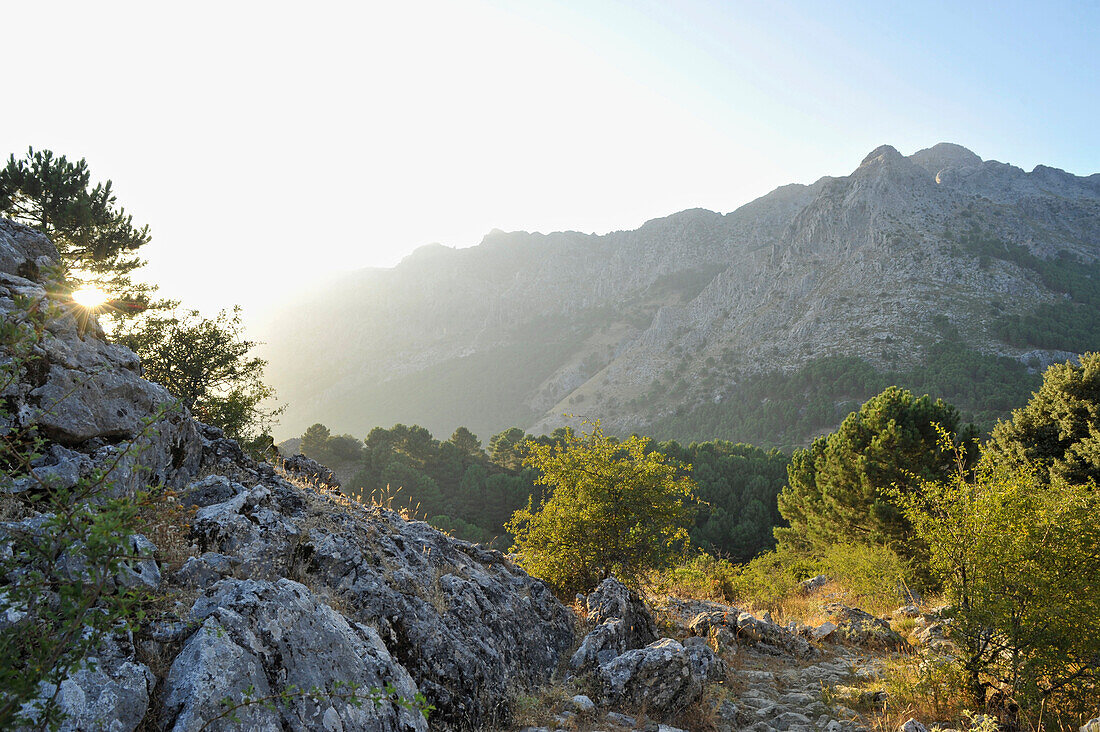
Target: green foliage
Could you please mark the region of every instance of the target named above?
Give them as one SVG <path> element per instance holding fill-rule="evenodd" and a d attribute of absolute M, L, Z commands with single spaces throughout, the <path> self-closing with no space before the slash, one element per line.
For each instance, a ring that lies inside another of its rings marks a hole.
<path fill-rule="evenodd" d="M 711 553 L 728 556 L 739 561 L 747 561 L 761 551 L 774 546 L 773 528 L 781 522 L 775 499 L 787 481 L 787 467 L 791 457 L 776 450 L 768 451 L 749 445 L 720 441 L 692 443 L 685 448 L 675 441 L 662 443 L 655 449 L 669 457 L 690 466 L 700 504 L 694 525 L 690 531 L 692 543 Z"/>
<path fill-rule="evenodd" d="M 911 577 L 909 566 L 897 553 L 884 546 L 864 543 L 838 543 L 825 547 L 817 564 L 817 573 L 829 576 L 845 589 L 847 603 L 875 607 L 893 607 L 906 596 Z"/>
<path fill-rule="evenodd" d="M 673 594 L 680 597 L 689 597 L 729 603 L 738 597 L 736 587 L 741 571 L 739 566 L 722 557 L 716 557 L 706 552 L 700 551 L 682 563 L 662 571 L 655 573 L 646 580 L 650 595 L 660 596 Z"/>
<path fill-rule="evenodd" d="M 953 468 L 953 460 L 939 449 L 937 426 L 953 431 L 959 428 L 958 412 L 941 400 L 934 401 L 926 395 L 918 398 L 906 390 L 890 387 L 847 417 L 836 432 L 816 439 L 810 448 L 796 452 L 788 469 L 788 486 L 779 494 L 778 509 L 790 525 L 775 530 L 778 541 L 818 554 L 832 544 L 858 543 L 888 546 L 908 560 L 924 557 L 924 547 L 911 538 L 911 526 L 897 504 L 895 488 L 906 494 L 918 490 L 924 481 L 947 477 Z M 960 438 L 966 443 L 973 442 L 974 430 L 964 429 Z"/>
<path fill-rule="evenodd" d="M 54 242 L 70 272 L 70 279 L 96 284 L 107 291 L 146 302 L 149 288 L 135 285 L 128 275 L 143 263 L 135 253 L 151 240 L 148 227 L 135 228 L 131 218 L 117 203 L 110 181 L 93 186 L 86 161 L 70 162 L 65 156 L 55 157 L 50 150 L 36 151 L 31 148 L 24 159 L 17 160 L 13 154 L 0 172 L 0 213 L 18 222 L 39 230 Z"/>
<path fill-rule="evenodd" d="M 1032 464 L 1048 473 L 1051 479 L 1059 479 L 1072 484 L 1082 484 L 1088 481 L 1100 482 L 1100 353 L 1085 353 L 1080 360 L 1080 365 L 1065 363 L 1051 366 L 1044 375 L 1042 385 L 1025 406 L 1013 412 L 1010 419 L 997 425 L 986 450 L 987 458 L 1008 465 L 1022 466 Z"/>
<path fill-rule="evenodd" d="M 134 499 L 113 497 L 109 472 L 122 461 L 132 459 L 137 439 L 118 452 L 112 464 L 81 478 L 70 488 L 37 477 L 30 469 L 45 443 L 32 424 L 18 428 L 6 402 L 0 399 L 0 513 L 6 520 L 0 532 L 0 612 L 7 619 L 0 629 L 0 728 L 9 729 L 25 725 L 54 728 L 62 719 L 57 704 L 61 681 L 80 667 L 108 635 L 124 629 L 142 618 L 144 597 L 139 593 L 121 588 L 116 579 L 125 565 L 137 558 L 130 537 L 136 530 L 138 510 Z M 15 318 L 6 319 L 0 329 L 0 394 L 36 370 L 43 333 L 54 313 L 44 303 L 16 297 Z"/>
<path fill-rule="evenodd" d="M 332 435 L 325 425 L 317 423 L 307 429 L 302 435 L 299 450 L 302 454 L 327 466 L 346 466 L 356 464 L 362 458 L 363 442 L 351 435 Z"/>
<path fill-rule="evenodd" d="M 781 545 L 774 551 L 764 552 L 741 567 L 740 573 L 733 583 L 733 598 L 751 601 L 761 606 L 772 608 L 777 608 L 798 589 L 798 583 L 817 574 L 817 566 L 811 559 L 788 548 Z"/>
<path fill-rule="evenodd" d="M 270 409 L 262 405 L 275 397 L 274 390 L 262 382 L 266 360 L 248 355 L 258 343 L 244 339 L 239 306 L 230 312 L 223 310 L 215 318 L 204 318 L 194 309 L 182 313 L 150 314 L 122 325 L 115 335 L 116 340 L 136 352 L 141 359 L 145 377 L 162 385 L 201 421 L 222 428 L 229 437 L 245 442 L 267 431 L 272 421 L 282 412 L 282 408 Z"/>
<path fill-rule="evenodd" d="M 970 476 L 961 470 L 946 480 L 924 483 L 921 491 L 899 497 L 918 536 L 930 547 L 931 566 L 954 606 L 951 638 L 958 646 L 972 701 L 983 709 L 997 690 L 1018 702 L 1034 724 L 1041 709 L 1052 710 L 1083 723 L 1092 709 L 1100 664 L 1100 599 L 1095 590 L 1100 584 L 1100 524 L 1100 495 L 1093 484 L 1074 486 L 1055 476 L 1048 483 L 1045 471 L 1025 463 L 1009 464 L 983 458 Z M 944 452 L 951 454 L 949 438 L 945 432 Z"/>
<path fill-rule="evenodd" d="M 538 506 L 532 501 L 513 516 L 506 526 L 516 539 L 513 548 L 526 570 L 566 593 L 589 590 L 603 579 L 613 575 L 636 582 L 644 572 L 670 565 L 688 540 L 686 529 L 693 517 L 694 486 L 684 465 L 649 449 L 648 440 L 634 436 L 620 442 L 604 435 L 597 422 L 583 435 L 568 433 L 558 445 L 529 442 L 524 464 L 541 472 L 537 482 L 551 489 L 551 496 Z"/>

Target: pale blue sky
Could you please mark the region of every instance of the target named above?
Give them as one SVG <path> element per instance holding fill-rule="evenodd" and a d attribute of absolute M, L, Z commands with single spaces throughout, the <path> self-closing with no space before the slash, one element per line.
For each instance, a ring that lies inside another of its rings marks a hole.
<path fill-rule="evenodd" d="M 0 153 L 20 153 L 29 145 L 87 159 L 96 177 L 113 179 L 121 202 L 154 233 L 148 272 L 170 294 L 208 310 L 240 301 L 251 319 L 288 294 L 350 268 L 392 265 L 416 246 L 436 241 L 453 246 L 472 246 L 490 229 L 612 231 L 695 205 L 726 212 L 780 185 L 849 173 L 874 146 L 889 142 L 906 154 L 944 140 L 966 145 L 982 156 L 1030 168 L 1041 162 L 1084 175 L 1100 171 L 1100 2 L 1040 2 L 538 2 L 250 3 L 40 2 L 4 4 L 5 58 L 18 84 L 7 90 L 0 132 Z"/>

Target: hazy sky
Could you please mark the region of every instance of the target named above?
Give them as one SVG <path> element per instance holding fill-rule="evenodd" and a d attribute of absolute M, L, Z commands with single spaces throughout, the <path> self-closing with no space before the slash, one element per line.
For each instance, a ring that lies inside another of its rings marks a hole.
<path fill-rule="evenodd" d="M 1100 171 L 1100 30 L 1100 2 L 664 2 L 579 0 L 575 2 L 186 2 L 3 2 L 0 7 L 9 80 L 0 117 L 0 152 L 21 154 L 29 145 L 87 159 L 95 177 L 113 179 L 120 202 L 154 234 L 147 273 L 166 293 L 208 310 L 239 301 L 253 320 L 282 297 L 339 272 L 366 266 L 391 266 L 417 246 L 430 242 L 469 247 L 491 228 L 607 232 L 696 205 L 726 212 L 780 185 L 847 173 L 875 146 L 889 142 L 907 154 L 940 141 L 963 143 L 982 156 L 1030 168 L 1042 162 L 1082 175 Z"/>

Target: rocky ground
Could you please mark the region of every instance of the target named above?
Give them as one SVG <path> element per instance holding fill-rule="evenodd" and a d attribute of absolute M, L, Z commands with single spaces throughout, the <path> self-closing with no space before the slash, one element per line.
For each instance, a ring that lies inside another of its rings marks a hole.
<path fill-rule="evenodd" d="M 608 580 L 581 604 L 587 632 L 570 661 L 570 672 L 559 682 L 558 693 L 528 715 L 541 723 L 520 728 L 528 732 L 547 730 L 713 730 L 796 731 L 825 730 L 837 732 L 867 729 L 867 721 L 846 703 L 866 707 L 885 700 L 883 692 L 866 689 L 882 674 L 884 656 L 910 645 L 886 621 L 833 602 L 823 609 L 835 618 L 812 627 L 796 623 L 776 624 L 767 613 L 760 617 L 728 605 L 668 597 L 657 607 L 659 625 L 637 595 L 613 580 Z M 657 638 L 657 627 L 668 637 Z"/>

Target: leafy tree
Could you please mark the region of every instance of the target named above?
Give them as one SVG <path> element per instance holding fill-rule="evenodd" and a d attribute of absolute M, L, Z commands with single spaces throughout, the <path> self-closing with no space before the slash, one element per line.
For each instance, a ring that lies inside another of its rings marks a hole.
<path fill-rule="evenodd" d="M 229 437 L 246 442 L 267 431 L 269 424 L 283 409 L 267 409 L 261 405 L 275 396 L 274 390 L 262 382 L 266 360 L 248 355 L 258 343 L 244 339 L 239 306 L 230 313 L 224 310 L 214 318 L 203 318 L 196 310 L 186 311 L 182 314 L 150 315 L 124 325 L 116 335 L 118 341 L 134 350 L 141 358 L 145 377 L 162 385 L 200 420 L 223 429 Z"/>
<path fill-rule="evenodd" d="M 1023 462 L 1009 464 L 984 456 L 969 478 L 961 469 L 944 481 L 925 483 L 919 492 L 898 496 L 917 533 L 930 548 L 931 565 L 954 608 L 951 635 L 968 682 L 972 704 L 996 713 L 1007 711 L 997 700 L 1009 699 L 1019 704 L 1032 725 L 1042 718 L 1041 709 L 1058 715 L 1059 728 L 1075 727 L 1088 718 L 1100 675 L 1100 597 L 1095 589 L 1100 585 L 1100 524 L 1100 495 L 1092 484 L 1076 487 L 1056 475 L 1049 482 L 1046 469 Z M 1076 724 L 1069 725 L 1062 715 L 1077 716 Z M 1021 720 L 1003 719 L 1017 729 Z M 944 453 L 951 454 L 949 439 Z"/>
<path fill-rule="evenodd" d="M 513 548 L 526 570 L 556 586 L 561 592 L 586 591 L 613 574 L 636 581 L 643 572 L 669 565 L 687 541 L 687 529 L 693 516 L 694 486 L 686 466 L 650 449 L 648 440 L 634 435 L 621 443 L 604 435 L 597 422 L 588 433 L 567 435 L 561 444 L 527 443 L 528 453 L 523 463 L 541 472 L 537 482 L 552 489 L 550 498 L 536 507 L 534 501 L 515 513 L 506 526 L 516 539 Z"/>
<path fill-rule="evenodd" d="M 1050 476 L 1074 484 L 1082 484 L 1090 480 L 1100 483 L 1100 353 L 1087 353 L 1080 357 L 1080 365 L 1065 363 L 1052 366 L 1045 372 L 1042 385 L 1025 406 L 1014 411 L 1008 421 L 999 423 L 994 429 L 987 451 L 989 459 L 1015 466 L 1034 464 Z"/>
<path fill-rule="evenodd" d="M 910 541 L 910 523 L 896 502 L 894 486 L 906 494 L 918 490 L 923 481 L 942 479 L 951 474 L 954 462 L 939 449 L 938 426 L 953 432 L 959 429 L 958 411 L 941 400 L 934 401 L 926 395 L 918 398 L 908 391 L 891 386 L 847 417 L 836 432 L 816 439 L 810 448 L 795 452 L 788 470 L 788 484 L 779 495 L 778 509 L 790 526 L 775 529 L 778 542 L 817 551 L 836 543 L 862 543 L 888 545 L 907 559 L 924 555 L 922 547 Z M 969 426 L 960 433 L 963 442 L 973 442 L 975 430 Z"/>
<path fill-rule="evenodd" d="M 17 160 L 13 154 L 0 172 L 0 213 L 42 232 L 54 242 L 70 271 L 70 277 L 79 282 L 91 282 L 115 294 L 147 303 L 150 287 L 133 284 L 129 274 L 144 263 L 135 253 L 151 240 L 148 227 L 135 228 L 130 216 L 117 203 L 110 180 L 93 185 L 86 161 L 70 162 L 65 156 L 55 157 L 50 150 L 36 151 L 32 147 L 24 159 Z"/>

